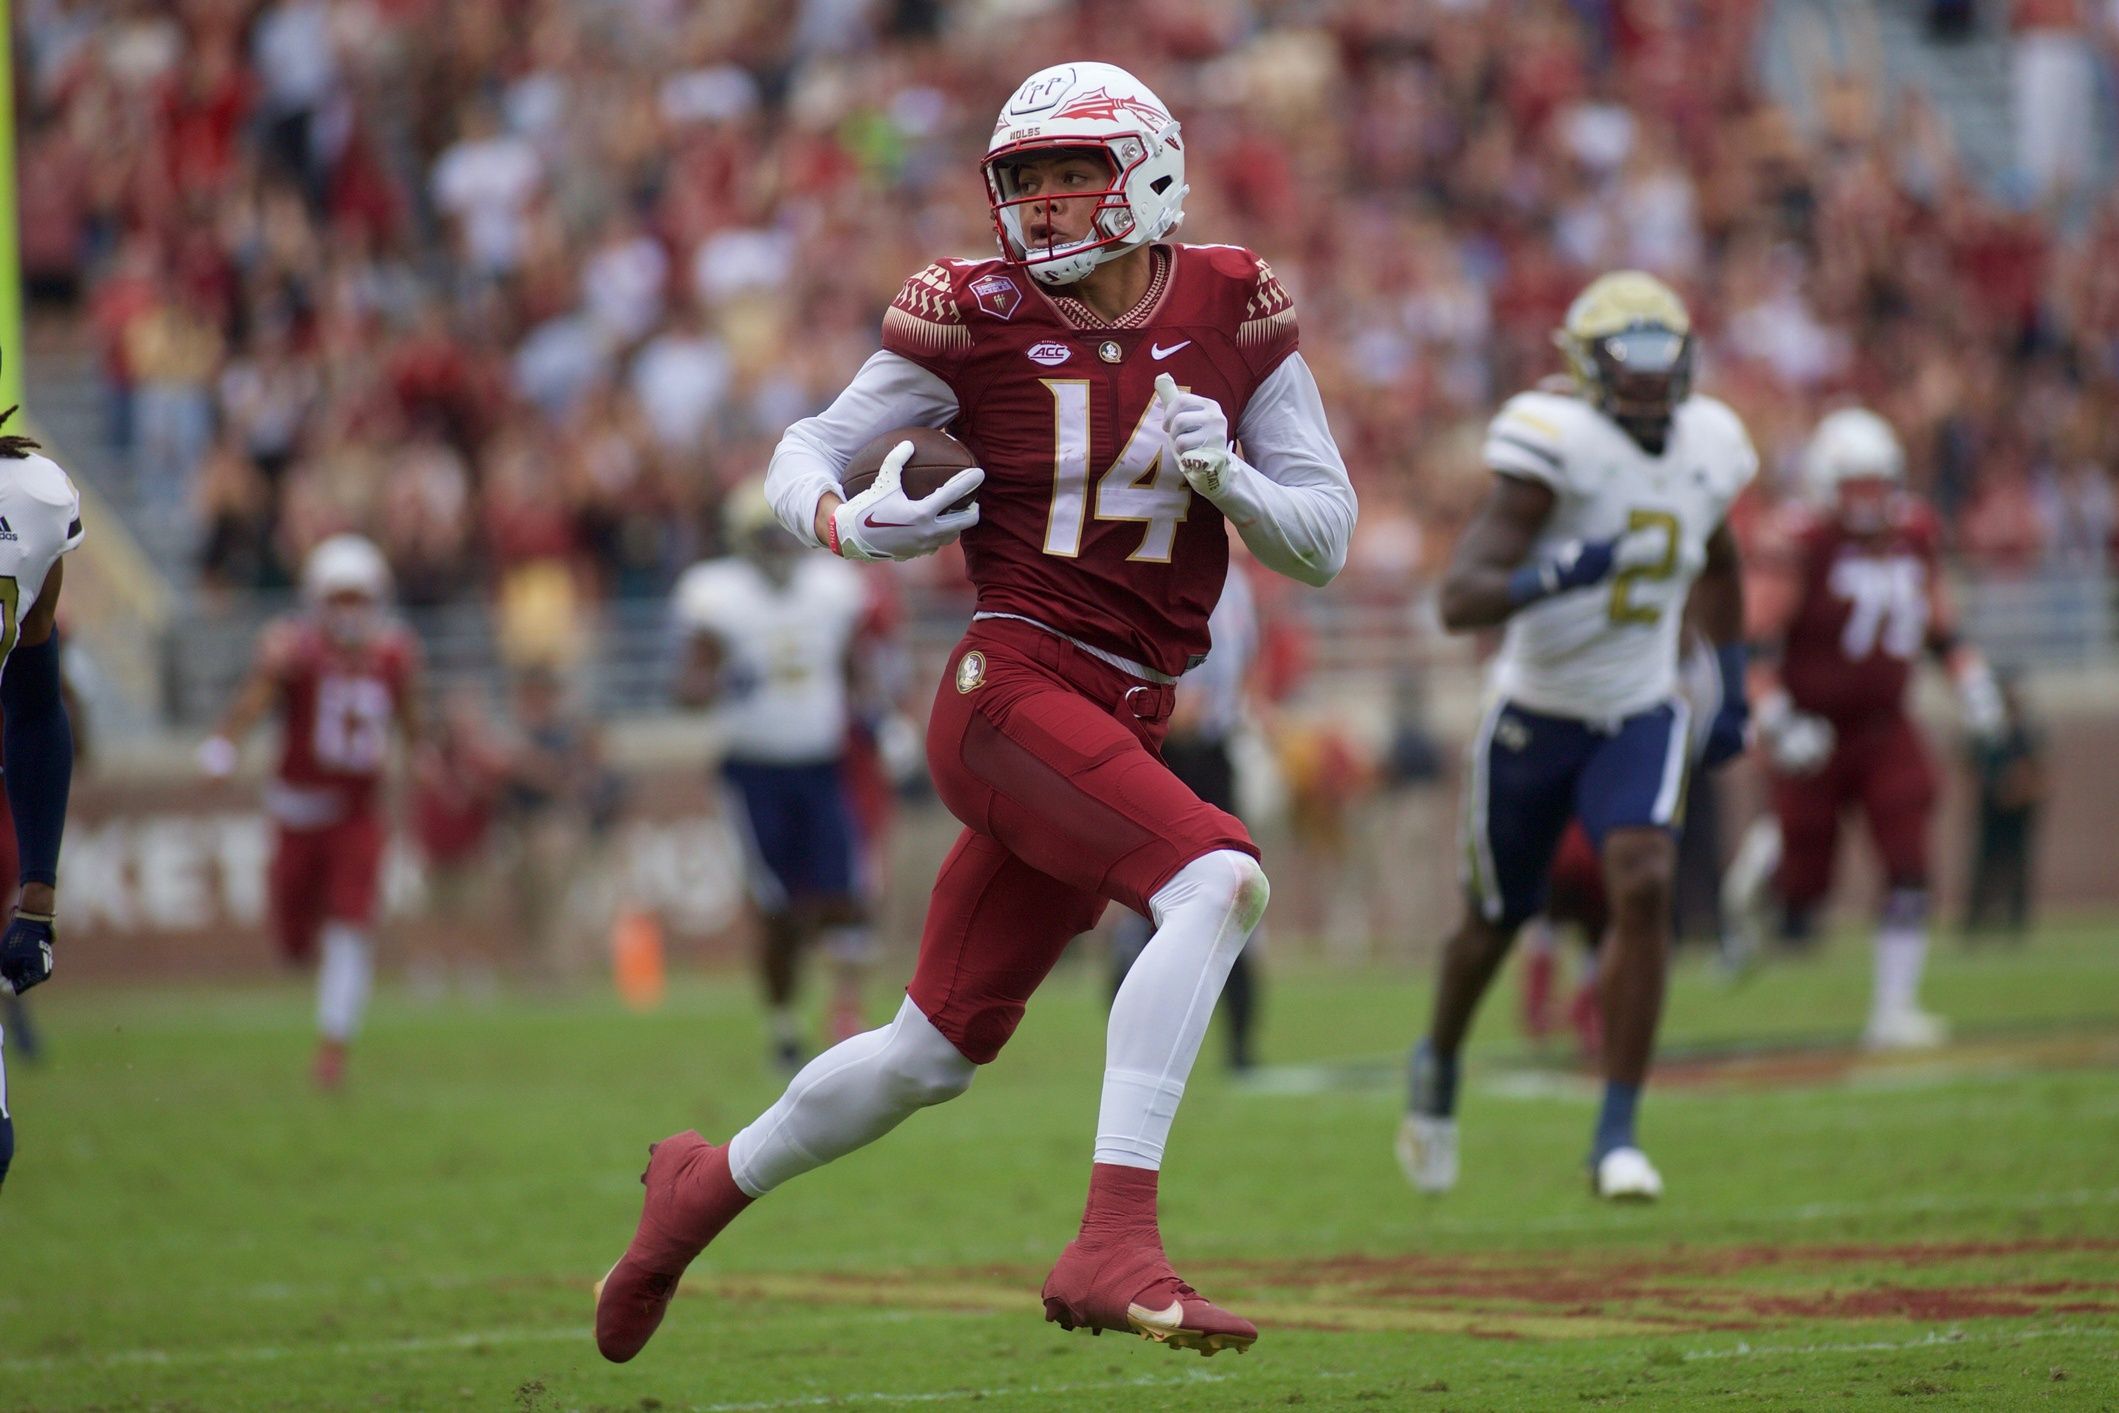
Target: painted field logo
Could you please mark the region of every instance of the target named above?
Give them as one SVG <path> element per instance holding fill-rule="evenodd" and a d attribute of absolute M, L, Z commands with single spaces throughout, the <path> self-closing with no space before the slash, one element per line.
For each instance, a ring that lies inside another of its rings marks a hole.
<path fill-rule="evenodd" d="M 1038 364 L 1049 367 L 1057 366 L 1071 359 L 1072 351 L 1066 344 L 1058 342 L 1042 342 L 1032 347 L 1028 352 L 1028 357 Z"/>
<path fill-rule="evenodd" d="M 985 678 L 986 662 L 982 652 L 974 650 L 965 653 L 959 662 L 955 676 L 955 685 L 960 694 L 967 694 L 981 686 Z"/>

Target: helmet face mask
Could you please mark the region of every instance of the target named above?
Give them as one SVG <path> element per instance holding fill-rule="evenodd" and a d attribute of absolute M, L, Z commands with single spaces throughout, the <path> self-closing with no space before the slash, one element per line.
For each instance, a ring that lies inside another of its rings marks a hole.
<path fill-rule="evenodd" d="M 1898 490 L 1896 483 L 1888 478 L 1873 475 L 1850 478 L 1839 482 L 1836 487 L 1835 508 L 1838 519 L 1847 530 L 1859 535 L 1878 534 L 1888 526 L 1891 506 Z"/>
<path fill-rule="evenodd" d="M 1156 96 L 1131 74 L 1113 65 L 1087 62 L 1055 66 L 1030 76 L 1003 108 L 981 165 L 1000 254 L 1047 287 L 1075 283 L 1103 263 L 1166 236 L 1180 224 L 1186 187 L 1179 127 Z M 1021 170 L 1087 156 L 1109 167 L 1103 186 L 1051 193 L 1021 190 Z M 1068 207 L 1063 235 L 1053 218 L 1056 200 L 1093 202 L 1085 214 Z"/>
<path fill-rule="evenodd" d="M 347 647 L 358 646 L 374 637 L 381 624 L 381 606 L 378 600 L 360 589 L 348 587 L 332 591 L 323 598 L 318 607 L 319 619 L 326 637 L 335 644 Z"/>
<path fill-rule="evenodd" d="M 1689 396 L 1693 362 L 1691 337 L 1660 327 L 1644 324 L 1598 340 L 1591 347 L 1591 357 L 1596 365 L 1600 407 L 1648 450 L 1660 452 L 1676 409 Z"/>
<path fill-rule="evenodd" d="M 1695 360 L 1688 313 L 1678 296 L 1659 280 L 1640 272 L 1624 271 L 1599 278 L 1576 298 L 1555 338 L 1583 395 L 1627 432 L 1646 452 L 1661 455 L 1676 411 L 1690 394 Z"/>
<path fill-rule="evenodd" d="M 1096 265 L 1095 253 L 1126 240 L 1136 223 L 1124 190 L 1125 172 L 1109 149 L 1099 146 L 1025 146 L 1006 149 L 984 163 L 989 199 L 1002 248 L 1047 283 L 1070 283 L 1081 276 L 1060 277 L 1078 267 L 1084 275 Z M 1068 178 L 1074 165 L 1098 167 L 1101 186 L 1025 191 L 1027 174 Z M 1137 153 L 1140 144 L 1126 143 Z"/>

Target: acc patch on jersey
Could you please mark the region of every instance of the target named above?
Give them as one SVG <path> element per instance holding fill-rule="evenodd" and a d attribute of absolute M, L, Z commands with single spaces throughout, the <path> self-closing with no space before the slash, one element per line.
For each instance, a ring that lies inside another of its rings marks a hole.
<path fill-rule="evenodd" d="M 967 694 L 984 684 L 986 670 L 986 661 L 982 652 L 973 649 L 965 653 L 958 663 L 955 675 L 955 685 L 960 694 Z"/>
<path fill-rule="evenodd" d="M 1004 321 L 1009 319 L 1022 298 L 1020 289 L 1010 277 L 996 273 L 986 275 L 970 283 L 968 287 L 980 308 Z"/>

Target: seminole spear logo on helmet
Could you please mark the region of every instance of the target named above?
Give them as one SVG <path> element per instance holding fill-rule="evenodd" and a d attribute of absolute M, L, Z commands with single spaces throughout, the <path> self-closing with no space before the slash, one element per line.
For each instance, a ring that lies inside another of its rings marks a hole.
<path fill-rule="evenodd" d="M 1645 450 L 1658 455 L 1665 445 L 1674 412 L 1690 393 L 1694 359 L 1689 315 L 1681 298 L 1659 279 L 1640 271 L 1622 271 L 1601 276 L 1576 297 L 1554 337 L 1584 398 L 1621 425 Z"/>

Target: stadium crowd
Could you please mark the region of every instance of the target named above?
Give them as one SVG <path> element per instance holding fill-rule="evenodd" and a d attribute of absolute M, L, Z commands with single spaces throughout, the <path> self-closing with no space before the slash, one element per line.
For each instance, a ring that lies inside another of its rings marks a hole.
<path fill-rule="evenodd" d="M 1395 581 L 1430 570 L 1479 488 L 1478 429 L 1501 397 L 1558 367 L 1547 341 L 1568 300 L 1595 271 L 1638 264 L 1678 283 L 1703 326 L 1706 382 L 1744 412 L 1780 489 L 1820 408 L 1853 394 L 1890 415 L 1964 550 L 2001 573 L 2101 564 L 2119 523 L 2119 200 L 2071 224 L 2001 204 L 1968 177 L 1939 114 L 1916 94 L 1880 94 L 1857 75 L 1821 75 L 1802 115 L 1770 102 L 1753 56 L 1768 0 L 1251 0 L 1093 0 L 1065 6 L 1013 0 L 623 0 L 27 0 L 17 7 L 25 271 L 35 295 L 77 307 L 100 348 L 111 442 L 128 456 L 141 504 L 195 519 L 207 583 L 276 587 L 322 535 L 358 527 L 383 544 L 409 603 L 457 601 L 556 573 L 587 596 L 660 594 L 709 538 L 719 492 L 761 468 L 781 427 L 827 400 L 875 346 L 880 312 L 905 276 L 938 254 L 985 254 L 992 244 L 977 166 L 995 108 L 1023 72 L 1064 55 L 1121 56 L 1169 99 L 1191 144 L 1186 238 L 1257 247 L 1291 288 L 1365 509 L 1354 568 Z"/>

